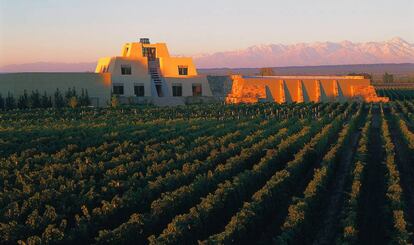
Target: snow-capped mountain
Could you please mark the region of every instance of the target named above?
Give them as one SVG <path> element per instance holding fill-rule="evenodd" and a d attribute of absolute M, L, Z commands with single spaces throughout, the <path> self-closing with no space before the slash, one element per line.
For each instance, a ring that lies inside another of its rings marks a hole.
<path fill-rule="evenodd" d="M 198 68 L 214 68 L 223 67 L 234 68 L 257 67 L 304 66 L 330 65 L 353 64 L 401 63 L 410 63 L 414 62 L 414 44 L 409 43 L 400 38 L 394 38 L 388 41 L 380 42 L 355 43 L 348 41 L 343 41 L 338 43 L 330 42 L 301 43 L 289 45 L 278 44 L 258 45 L 241 50 L 200 55 L 193 57 Z"/>

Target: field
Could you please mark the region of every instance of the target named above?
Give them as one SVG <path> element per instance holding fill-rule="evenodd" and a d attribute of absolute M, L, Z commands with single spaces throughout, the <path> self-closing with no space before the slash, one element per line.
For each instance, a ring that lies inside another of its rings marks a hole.
<path fill-rule="evenodd" d="M 377 89 L 377 94 L 380 96 L 390 97 L 390 100 L 414 100 L 414 87 L 410 87 L 412 88 L 403 88 L 405 89 L 399 88 L 393 88 L 381 89 Z"/>
<path fill-rule="evenodd" d="M 229 105 L 197 105 L 172 108 L 134 107 L 99 109 L 94 108 L 13 110 L 0 112 L 0 241 L 11 244 L 89 244 L 255 244 L 411 244 L 414 220 L 414 100 L 396 100 L 386 104 L 336 103 Z"/>

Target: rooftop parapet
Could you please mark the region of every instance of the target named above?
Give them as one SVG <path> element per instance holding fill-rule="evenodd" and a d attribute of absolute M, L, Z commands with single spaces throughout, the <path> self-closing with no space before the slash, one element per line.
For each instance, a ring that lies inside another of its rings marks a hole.
<path fill-rule="evenodd" d="M 284 79 L 290 79 L 307 80 L 311 79 L 318 80 L 330 79 L 341 80 L 341 79 L 354 80 L 365 79 L 364 76 L 329 76 L 324 75 L 312 76 L 263 76 L 257 75 L 251 76 L 245 75 L 247 76 L 242 76 L 240 77 L 247 78 L 264 78 L 279 79 L 283 80 Z"/>

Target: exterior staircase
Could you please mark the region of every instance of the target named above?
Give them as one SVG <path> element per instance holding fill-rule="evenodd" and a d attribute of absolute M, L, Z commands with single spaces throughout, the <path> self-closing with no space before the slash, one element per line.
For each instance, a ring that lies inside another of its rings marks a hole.
<path fill-rule="evenodd" d="M 160 67 L 158 58 L 152 60 L 148 60 L 148 70 L 151 77 L 152 83 L 151 88 L 152 86 L 152 94 L 153 96 L 152 101 L 154 105 L 161 106 L 174 106 L 185 105 L 184 98 L 180 97 L 174 97 L 170 96 L 168 90 L 167 85 L 164 79 L 161 74 Z"/>
<path fill-rule="evenodd" d="M 153 82 L 157 84 L 157 83 L 161 85 L 162 82 L 159 70 L 159 66 L 157 61 L 155 60 L 153 61 L 149 61 L 148 65 L 150 76 L 151 74 L 151 80 L 152 78 Z"/>
<path fill-rule="evenodd" d="M 169 96 L 167 87 L 166 83 L 161 74 L 159 62 L 158 58 L 153 60 L 148 60 L 148 70 L 151 77 L 152 83 L 152 87 L 153 91 L 152 95 L 156 97 L 160 97 Z"/>

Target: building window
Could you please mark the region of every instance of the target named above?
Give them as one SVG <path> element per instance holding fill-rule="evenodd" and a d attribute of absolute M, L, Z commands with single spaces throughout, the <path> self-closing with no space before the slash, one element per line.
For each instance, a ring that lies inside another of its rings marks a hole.
<path fill-rule="evenodd" d="M 140 97 L 146 96 L 145 95 L 145 88 L 143 84 L 135 84 L 134 87 L 134 92 L 135 96 Z"/>
<path fill-rule="evenodd" d="M 188 67 L 186 66 L 178 66 L 178 71 L 179 75 L 188 75 Z"/>
<path fill-rule="evenodd" d="M 118 84 L 114 83 L 113 86 L 113 94 L 116 95 L 123 95 L 124 93 L 124 85 L 122 84 Z"/>
<path fill-rule="evenodd" d="M 192 87 L 193 96 L 202 96 L 202 85 L 200 84 L 193 84 Z"/>
<path fill-rule="evenodd" d="M 131 75 L 131 65 L 121 65 L 121 74 L 124 75 Z"/>
<path fill-rule="evenodd" d="M 173 84 L 172 86 L 172 90 L 173 96 L 177 97 L 182 96 L 182 85 L 180 84 Z"/>
<path fill-rule="evenodd" d="M 142 51 L 143 55 L 143 57 L 147 57 L 150 60 L 155 60 L 156 58 L 156 48 L 150 47 L 143 47 Z"/>

